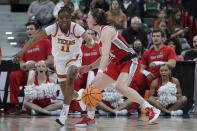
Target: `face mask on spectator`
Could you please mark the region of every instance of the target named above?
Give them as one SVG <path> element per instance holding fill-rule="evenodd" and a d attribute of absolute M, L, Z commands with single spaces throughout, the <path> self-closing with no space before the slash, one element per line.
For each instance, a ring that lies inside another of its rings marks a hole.
<path fill-rule="evenodd" d="M 142 46 L 136 46 L 138 45 L 134 46 L 134 50 L 138 53 L 142 50 Z"/>

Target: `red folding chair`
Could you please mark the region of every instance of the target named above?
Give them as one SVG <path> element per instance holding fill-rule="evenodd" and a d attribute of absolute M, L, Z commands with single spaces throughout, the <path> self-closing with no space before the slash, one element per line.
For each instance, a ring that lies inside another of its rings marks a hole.
<path fill-rule="evenodd" d="M 186 12 L 188 11 L 184 12 L 184 22 L 183 27 L 189 26 L 188 25 L 188 12 Z"/>

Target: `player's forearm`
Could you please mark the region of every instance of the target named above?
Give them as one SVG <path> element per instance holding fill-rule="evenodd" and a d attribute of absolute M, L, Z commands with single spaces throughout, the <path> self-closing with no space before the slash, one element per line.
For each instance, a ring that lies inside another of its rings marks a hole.
<path fill-rule="evenodd" d="M 39 33 L 33 38 L 28 41 L 21 50 L 23 52 L 24 52 L 29 48 L 35 44 L 37 42 L 46 37 L 48 36 L 46 35 L 45 31 L 43 31 Z"/>
<path fill-rule="evenodd" d="M 104 70 L 106 69 L 108 62 L 109 56 L 105 55 L 102 55 L 98 69 L 103 71 Z"/>
<path fill-rule="evenodd" d="M 101 57 L 99 57 L 95 62 L 89 65 L 90 70 L 97 69 L 98 68 L 100 63 Z"/>
<path fill-rule="evenodd" d="M 53 65 L 54 61 L 54 59 L 52 55 L 49 55 L 45 61 L 46 66 L 48 67 L 52 65 Z"/>
<path fill-rule="evenodd" d="M 167 64 L 173 68 L 176 66 L 176 60 L 172 59 L 174 60 L 170 60 L 167 62 L 165 63 Z"/>

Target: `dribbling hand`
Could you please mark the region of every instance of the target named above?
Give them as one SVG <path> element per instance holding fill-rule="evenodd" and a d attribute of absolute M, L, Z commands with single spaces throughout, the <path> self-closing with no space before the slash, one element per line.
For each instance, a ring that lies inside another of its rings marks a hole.
<path fill-rule="evenodd" d="M 90 66 L 85 65 L 79 68 L 79 73 L 82 74 L 86 73 L 90 70 L 89 67 Z"/>

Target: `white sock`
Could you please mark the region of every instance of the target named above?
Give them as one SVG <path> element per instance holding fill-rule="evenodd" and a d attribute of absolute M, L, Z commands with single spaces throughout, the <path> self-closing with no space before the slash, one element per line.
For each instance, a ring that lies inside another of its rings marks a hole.
<path fill-rule="evenodd" d="M 87 114 L 90 119 L 94 119 L 95 115 L 95 111 L 88 111 L 88 113 Z"/>
<path fill-rule="evenodd" d="M 63 104 L 63 107 L 61 111 L 59 119 L 62 119 L 62 122 L 64 119 L 64 122 L 67 118 L 69 110 L 69 107 L 70 105 Z"/>
<path fill-rule="evenodd" d="M 62 110 L 54 110 L 56 111 L 51 111 L 51 115 L 55 115 L 53 116 L 57 115 L 56 116 L 60 115 L 61 111 Z"/>
<path fill-rule="evenodd" d="M 152 107 L 152 105 L 151 105 L 146 101 L 145 101 L 142 106 L 143 108 Z"/>

